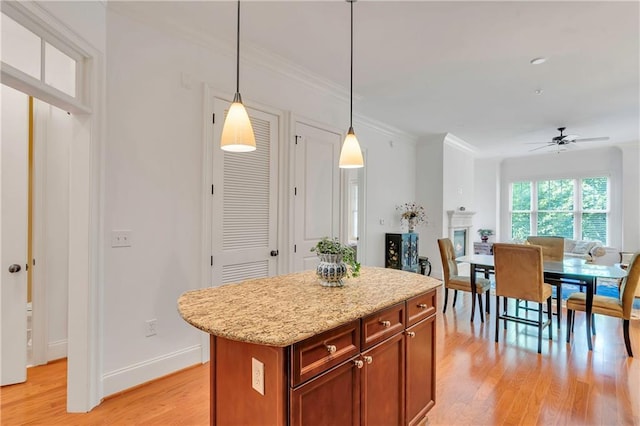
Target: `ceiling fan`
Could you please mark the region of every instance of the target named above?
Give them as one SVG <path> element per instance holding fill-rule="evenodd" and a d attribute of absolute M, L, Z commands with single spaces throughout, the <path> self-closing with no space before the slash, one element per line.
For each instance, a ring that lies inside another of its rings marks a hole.
<path fill-rule="evenodd" d="M 556 129 L 560 132 L 560 135 L 553 137 L 551 141 L 543 142 L 531 142 L 527 144 L 545 144 L 544 146 L 538 147 L 530 150 L 530 152 L 549 147 L 556 146 L 558 152 L 566 150 L 569 145 L 573 143 L 580 142 L 587 142 L 604 141 L 609 140 L 609 137 L 579 138 L 581 137 L 577 135 L 565 135 L 564 132 L 566 129 L 566 127 L 560 127 Z"/>

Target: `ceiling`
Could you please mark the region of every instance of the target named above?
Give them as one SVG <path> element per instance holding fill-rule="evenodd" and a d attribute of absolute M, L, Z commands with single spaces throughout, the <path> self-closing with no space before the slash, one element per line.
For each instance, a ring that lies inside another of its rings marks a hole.
<path fill-rule="evenodd" d="M 377 120 L 423 139 L 434 134 L 451 133 L 467 143 L 482 156 L 512 156 L 554 152 L 553 148 L 529 151 L 540 146 L 527 143 L 549 141 L 558 134 L 556 127 L 567 126 L 567 133 L 586 138 L 609 136 L 609 141 L 572 144 L 572 150 L 638 142 L 640 138 L 640 2 L 574 2 L 524 1 L 478 2 L 385 1 L 361 0 L 354 4 L 354 114 Z M 349 90 L 349 3 L 342 1 L 290 1 L 284 2 L 248 1 L 242 3 L 241 47 L 257 49 L 296 64 L 309 73 Z M 108 2 L 119 9 L 142 15 L 148 19 L 202 33 L 205 38 L 221 39 L 233 46 L 235 42 L 236 3 L 226 1 L 182 2 Z M 543 65 L 531 65 L 530 60 L 537 57 L 548 58 Z M 345 110 L 345 127 L 349 115 Z"/>

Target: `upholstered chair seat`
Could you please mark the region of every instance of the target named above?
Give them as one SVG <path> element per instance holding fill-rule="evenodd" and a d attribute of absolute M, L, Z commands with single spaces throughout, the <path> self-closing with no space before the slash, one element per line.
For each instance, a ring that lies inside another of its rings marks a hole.
<path fill-rule="evenodd" d="M 593 295 L 592 313 L 609 316 L 622 319 L 623 323 L 623 331 L 625 344 L 629 357 L 633 356 L 630 340 L 629 329 L 629 323 L 631 316 L 635 292 L 640 285 L 640 253 L 636 253 L 631 260 L 628 270 L 628 274 L 622 281 L 620 288 L 620 295 L 618 298 L 598 295 Z M 569 296 L 566 303 L 567 309 L 567 331 L 566 342 L 570 343 L 570 335 L 573 330 L 575 319 L 575 311 L 582 311 L 586 312 L 586 294 L 582 293 L 574 293 Z"/>
<path fill-rule="evenodd" d="M 449 289 L 454 290 L 454 294 L 453 307 L 455 307 L 458 291 L 472 292 L 470 276 L 462 276 L 458 274 L 458 271 L 454 247 L 452 242 L 449 238 L 437 239 L 443 267 L 444 294 L 443 313 L 446 313 L 448 301 Z M 476 293 L 480 311 L 481 322 L 484 322 L 482 294 L 486 293 L 486 312 L 489 313 L 490 291 L 491 284 L 488 278 L 476 278 Z M 472 294 L 472 299 L 471 320 L 473 321 L 475 310 L 475 299 Z"/>

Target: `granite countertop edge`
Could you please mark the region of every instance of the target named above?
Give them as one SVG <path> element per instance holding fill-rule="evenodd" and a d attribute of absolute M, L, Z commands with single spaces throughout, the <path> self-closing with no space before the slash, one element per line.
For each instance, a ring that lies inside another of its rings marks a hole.
<path fill-rule="evenodd" d="M 346 279 L 344 287 L 324 287 L 320 285 L 314 271 L 308 271 L 265 278 L 251 279 L 237 283 L 184 292 L 178 299 L 178 310 L 183 319 L 193 326 L 209 334 L 233 340 L 249 343 L 279 347 L 285 347 L 358 319 L 434 289 L 441 285 L 441 280 L 411 272 L 375 267 L 363 267 L 360 277 Z"/>

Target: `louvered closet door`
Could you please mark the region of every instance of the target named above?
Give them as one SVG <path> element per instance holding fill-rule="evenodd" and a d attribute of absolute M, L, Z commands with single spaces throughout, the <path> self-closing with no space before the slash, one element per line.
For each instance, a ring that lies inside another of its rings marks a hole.
<path fill-rule="evenodd" d="M 296 136 L 295 155 L 295 181 L 296 193 L 295 197 L 294 234 L 295 248 L 293 266 L 295 271 L 314 269 L 318 262 L 317 255 L 309 250 L 323 237 L 339 237 L 340 223 L 340 170 L 338 166 L 341 143 L 341 134 L 302 123 L 297 121 L 295 127 Z"/>
<path fill-rule="evenodd" d="M 214 186 L 212 226 L 213 286 L 249 279 L 276 275 L 277 258 L 270 255 L 271 250 L 277 250 L 277 157 L 279 126 L 278 116 L 256 110 L 248 109 L 256 139 L 257 151 L 246 153 L 233 153 L 222 151 L 218 146 L 225 116 L 229 103 L 215 98 L 214 103 L 216 118 L 213 157 Z"/>

